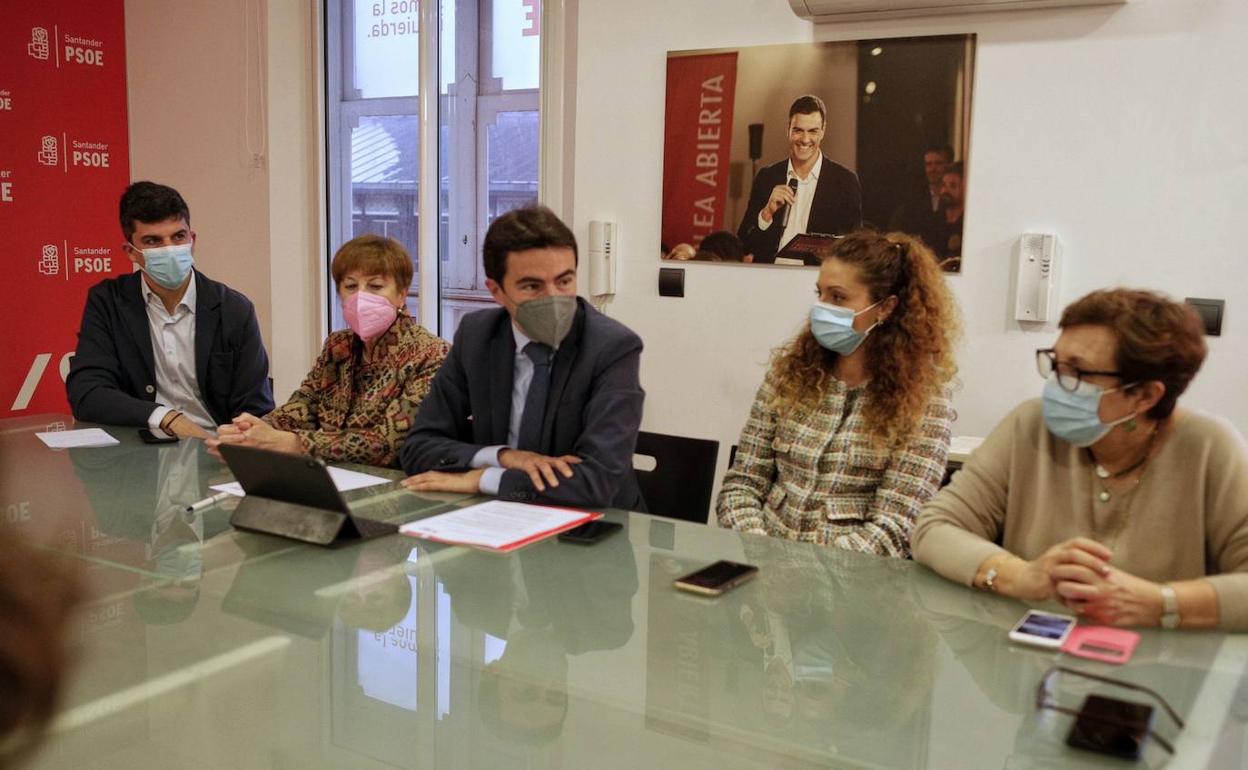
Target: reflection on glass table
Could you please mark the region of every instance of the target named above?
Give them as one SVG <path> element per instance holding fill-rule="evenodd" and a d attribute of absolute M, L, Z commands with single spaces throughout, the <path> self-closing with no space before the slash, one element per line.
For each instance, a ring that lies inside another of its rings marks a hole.
<path fill-rule="evenodd" d="M 51 738 L 32 768 L 594 767 L 767 768 L 839 767 L 964 768 L 1114 766 L 1111 760 L 1066 747 L 1069 715 L 1034 710 L 1035 685 L 1059 655 L 1010 644 L 1006 634 L 1025 608 L 1017 602 L 954 585 L 913 564 L 617 511 L 606 515 L 627 529 L 590 547 L 545 540 L 505 556 L 396 536 L 326 550 L 228 530 L 210 510 L 200 520 L 163 516 L 160 508 L 183 492 L 159 485 L 163 449 L 130 447 L 138 438 L 117 430 L 119 467 L 96 456 L 86 463 L 25 443 L 25 435 L 0 428 L 3 478 L 32 512 L 24 532 L 52 537 L 57 552 L 90 568 L 92 581 L 108 588 L 82 610 L 75 640 L 79 661 Z M 1145 631 L 1132 661 L 1112 675 L 1160 692 L 1188 723 L 1175 742 L 1175 767 L 1242 766 L 1244 716 L 1236 695 L 1248 655 L 1245 635 Z M 465 503 L 471 498 L 424 499 L 386 485 L 347 494 L 364 516 L 400 522 Z M 676 592 L 672 579 L 720 558 L 757 564 L 759 578 L 712 600 Z M 65 525 L 41 526 L 60 512 L 80 531 L 94 527 L 119 552 L 56 542 Z M 159 623 L 133 597 L 151 593 L 165 585 Z M 200 476 L 214 469 L 188 448 L 173 447 Z M 1061 705 L 1077 704 L 1084 694 L 1077 683 L 1054 694 Z M 1064 662 L 1087 671 L 1103 671 L 1106 663 Z"/>

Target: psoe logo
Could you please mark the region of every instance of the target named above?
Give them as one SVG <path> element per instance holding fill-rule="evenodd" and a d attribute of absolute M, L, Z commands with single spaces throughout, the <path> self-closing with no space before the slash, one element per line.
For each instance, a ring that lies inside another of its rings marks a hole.
<path fill-rule="evenodd" d="M 50 48 L 48 31 L 42 27 L 34 27 L 31 31 L 31 41 L 28 45 L 28 55 L 36 59 L 45 60 L 49 59 Z"/>
<path fill-rule="evenodd" d="M 59 146 L 56 136 L 44 136 L 41 140 L 41 148 L 38 154 L 38 163 L 48 166 L 55 166 L 59 165 Z"/>
<path fill-rule="evenodd" d="M 53 244 L 47 244 L 42 247 L 41 255 L 38 265 L 39 272 L 44 275 L 59 275 L 60 271 L 60 259 L 59 250 L 57 246 Z"/>
<path fill-rule="evenodd" d="M 67 65 L 72 63 L 104 67 L 104 52 L 101 41 L 91 39 L 87 39 L 67 34 L 64 38 L 64 59 Z"/>
<path fill-rule="evenodd" d="M 12 111 L 12 97 L 11 92 L 7 89 L 0 88 L 0 111 Z"/>

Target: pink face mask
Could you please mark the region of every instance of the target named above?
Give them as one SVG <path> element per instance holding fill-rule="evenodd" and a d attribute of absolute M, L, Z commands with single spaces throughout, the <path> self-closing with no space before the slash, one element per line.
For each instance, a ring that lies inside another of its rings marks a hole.
<path fill-rule="evenodd" d="M 375 339 L 387 331 L 397 318 L 397 308 L 382 296 L 362 291 L 358 291 L 343 299 L 343 310 L 345 319 L 349 327 L 362 339 L 367 342 Z"/>

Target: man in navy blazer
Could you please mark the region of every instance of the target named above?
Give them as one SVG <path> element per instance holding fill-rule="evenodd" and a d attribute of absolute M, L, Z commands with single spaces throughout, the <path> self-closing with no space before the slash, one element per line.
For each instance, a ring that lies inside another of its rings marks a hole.
<path fill-rule="evenodd" d="M 150 182 L 130 184 L 120 200 L 120 222 L 126 241 L 123 248 L 140 272 L 104 280 L 90 289 L 66 386 L 73 414 L 77 420 L 148 427 L 158 435 L 205 438 L 210 430 L 243 412 L 265 414 L 273 409 L 268 360 L 251 302 L 240 293 L 193 270 L 194 233 L 190 228 L 189 208 L 175 189 Z"/>
<path fill-rule="evenodd" d="M 510 211 L 491 224 L 483 245 L 486 284 L 500 308 L 472 313 L 461 321 L 450 352 L 434 380 L 399 454 L 403 469 L 413 475 L 402 483 L 413 491 L 483 492 L 505 500 L 585 507 L 610 507 L 645 510 L 632 463 L 645 395 L 639 383 L 640 338 L 618 322 L 598 312 L 576 295 L 577 248 L 573 234 L 548 208 L 536 207 Z"/>
<path fill-rule="evenodd" d="M 862 218 L 861 189 L 858 178 L 853 172 L 823 155 L 820 146 L 826 128 L 826 108 L 822 100 L 811 94 L 796 99 L 790 108 L 788 133 L 790 157 L 759 171 L 752 185 L 750 197 L 737 233 L 756 263 L 774 263 L 777 254 L 796 235 L 806 233 L 842 235 L 860 227 Z"/>

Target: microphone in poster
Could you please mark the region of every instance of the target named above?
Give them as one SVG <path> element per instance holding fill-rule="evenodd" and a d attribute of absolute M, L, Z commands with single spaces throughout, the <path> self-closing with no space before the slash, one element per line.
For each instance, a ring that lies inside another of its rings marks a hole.
<path fill-rule="evenodd" d="M 785 208 L 782 222 L 782 226 L 786 228 L 788 227 L 789 219 L 794 204 L 785 205 Z M 799 183 L 795 177 L 790 176 L 787 185 L 792 192 L 796 195 Z"/>

